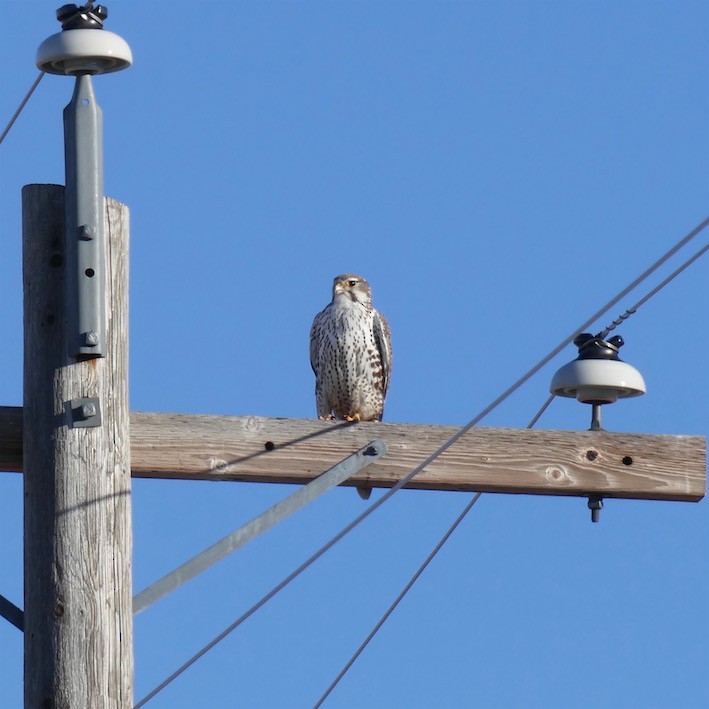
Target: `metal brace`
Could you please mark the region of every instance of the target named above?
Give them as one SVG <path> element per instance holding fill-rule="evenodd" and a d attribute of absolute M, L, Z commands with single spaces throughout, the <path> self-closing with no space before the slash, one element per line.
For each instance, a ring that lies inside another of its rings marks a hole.
<path fill-rule="evenodd" d="M 24 612 L 7 598 L 0 594 L 0 616 L 4 617 L 9 622 L 21 631 L 24 631 Z"/>
<path fill-rule="evenodd" d="M 69 353 L 72 357 L 84 359 L 105 356 L 105 287 L 103 163 L 102 148 L 102 112 L 95 99 L 91 76 L 84 73 L 76 77 L 74 93 L 64 112 L 65 162 L 66 183 L 65 194 L 66 256 L 65 295 Z"/>
<path fill-rule="evenodd" d="M 98 398 L 80 398 L 69 401 L 71 411 L 72 427 L 76 428 L 87 427 L 97 427 L 101 425 L 101 420 L 100 403 Z"/>
<path fill-rule="evenodd" d="M 234 551 L 310 502 L 323 493 L 346 480 L 386 454 L 388 449 L 385 442 L 377 439 L 371 442 L 275 505 L 197 555 L 138 594 L 133 597 L 133 614 L 137 614 Z"/>

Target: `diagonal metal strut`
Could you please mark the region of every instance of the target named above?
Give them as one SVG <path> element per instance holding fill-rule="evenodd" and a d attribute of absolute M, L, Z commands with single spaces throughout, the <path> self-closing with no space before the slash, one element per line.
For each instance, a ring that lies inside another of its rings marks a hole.
<path fill-rule="evenodd" d="M 183 584 L 287 517 L 333 487 L 337 486 L 386 454 L 388 449 L 384 441 L 377 438 L 343 460 L 315 479 L 233 532 L 200 553 L 133 597 L 133 613 L 136 615 Z"/>
<path fill-rule="evenodd" d="M 21 631 L 24 631 L 24 612 L 7 598 L 0 594 L 0 615 Z"/>

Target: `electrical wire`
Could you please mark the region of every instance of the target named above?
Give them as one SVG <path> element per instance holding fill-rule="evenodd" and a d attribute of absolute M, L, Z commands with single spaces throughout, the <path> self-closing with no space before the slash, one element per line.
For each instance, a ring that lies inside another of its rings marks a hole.
<path fill-rule="evenodd" d="M 548 354 L 508 388 L 481 412 L 461 428 L 430 455 L 392 487 L 297 568 L 229 626 L 182 665 L 172 674 L 136 704 L 133 709 L 139 709 L 143 706 L 228 635 L 311 565 L 405 485 L 476 425 L 501 403 L 524 384 L 567 346 L 574 338 L 602 316 L 709 224 L 709 217 L 695 228 L 618 294 L 577 328 Z"/>
<path fill-rule="evenodd" d="M 45 72 L 41 71 L 40 72 L 12 117 L 4 130 L 0 136 L 0 144 L 2 143 L 22 111 L 24 107 L 45 74 Z"/>
<path fill-rule="evenodd" d="M 406 585 L 350 659 L 314 706 L 314 709 L 318 709 L 364 650 L 404 597 L 418 579 L 429 564 L 441 549 L 481 496 L 482 492 L 477 492 L 446 532 Z"/>
<path fill-rule="evenodd" d="M 615 320 L 598 335 L 601 339 L 605 339 L 606 336 L 619 325 L 632 315 L 645 303 L 681 273 L 690 265 L 709 250 L 709 242 L 681 265 L 659 284 L 635 304 L 635 305 L 628 309 Z"/>
<path fill-rule="evenodd" d="M 432 560 L 438 553 L 481 496 L 482 492 L 477 492 L 462 511 L 415 573 L 352 656 L 314 705 L 314 709 L 319 709 L 323 703 L 358 658 L 404 597 L 415 583 Z M 552 393 L 526 427 L 532 429 L 556 396 Z"/>
<path fill-rule="evenodd" d="M 551 394 L 539 410 L 535 415 L 530 422 L 527 427 L 529 429 L 533 428 L 554 399 L 556 395 L 555 394 Z"/>

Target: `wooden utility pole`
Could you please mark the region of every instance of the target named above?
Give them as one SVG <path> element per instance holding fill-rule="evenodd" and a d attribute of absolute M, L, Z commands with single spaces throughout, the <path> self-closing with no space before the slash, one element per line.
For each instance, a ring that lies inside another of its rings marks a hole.
<path fill-rule="evenodd" d="M 64 317 L 65 240 L 64 188 L 56 185 L 27 185 L 23 190 L 24 369 L 23 445 L 24 457 L 24 555 L 25 707 L 86 708 L 108 707 L 126 709 L 133 703 L 130 454 L 127 372 L 128 342 L 128 212 L 125 206 L 107 199 L 105 219 L 106 313 L 106 357 L 76 361 L 67 354 L 68 329 Z"/>

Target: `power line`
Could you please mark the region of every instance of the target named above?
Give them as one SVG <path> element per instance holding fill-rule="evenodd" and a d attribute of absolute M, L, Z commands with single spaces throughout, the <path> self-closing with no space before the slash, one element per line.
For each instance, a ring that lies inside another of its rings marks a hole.
<path fill-rule="evenodd" d="M 681 273 L 690 265 L 709 250 L 709 243 L 688 259 L 632 307 L 628 309 L 615 320 L 598 335 L 604 339 L 610 332 L 636 312 L 639 308 L 669 283 Z"/>
<path fill-rule="evenodd" d="M 408 483 L 418 474 L 449 448 L 500 404 L 525 383 L 558 354 L 579 334 L 584 331 L 671 257 L 675 253 L 693 238 L 709 224 L 709 217 L 696 227 L 617 295 L 576 329 L 549 353 L 476 416 L 467 423 L 430 455 L 338 533 L 229 626 L 182 665 L 172 674 L 135 705 L 133 709 L 139 709 L 155 696 L 265 604 L 371 514 L 394 494 Z"/>
<path fill-rule="evenodd" d="M 462 511 L 412 577 L 352 656 L 318 700 L 313 709 L 318 709 L 334 689 L 367 646 L 420 576 L 447 541 L 481 496 L 482 492 L 477 492 Z M 556 396 L 552 393 L 526 427 L 532 429 Z"/>
<path fill-rule="evenodd" d="M 45 72 L 41 71 L 40 72 L 27 93 L 10 120 L 2 134 L 0 136 L 0 144 L 2 143 L 17 119 L 26 104 L 36 88 L 45 74 Z"/>
<path fill-rule="evenodd" d="M 406 585 L 369 634 L 327 689 L 314 706 L 314 709 L 318 709 L 357 659 L 392 613 L 429 564 L 441 549 L 481 496 L 482 492 L 477 492 L 446 532 Z"/>

